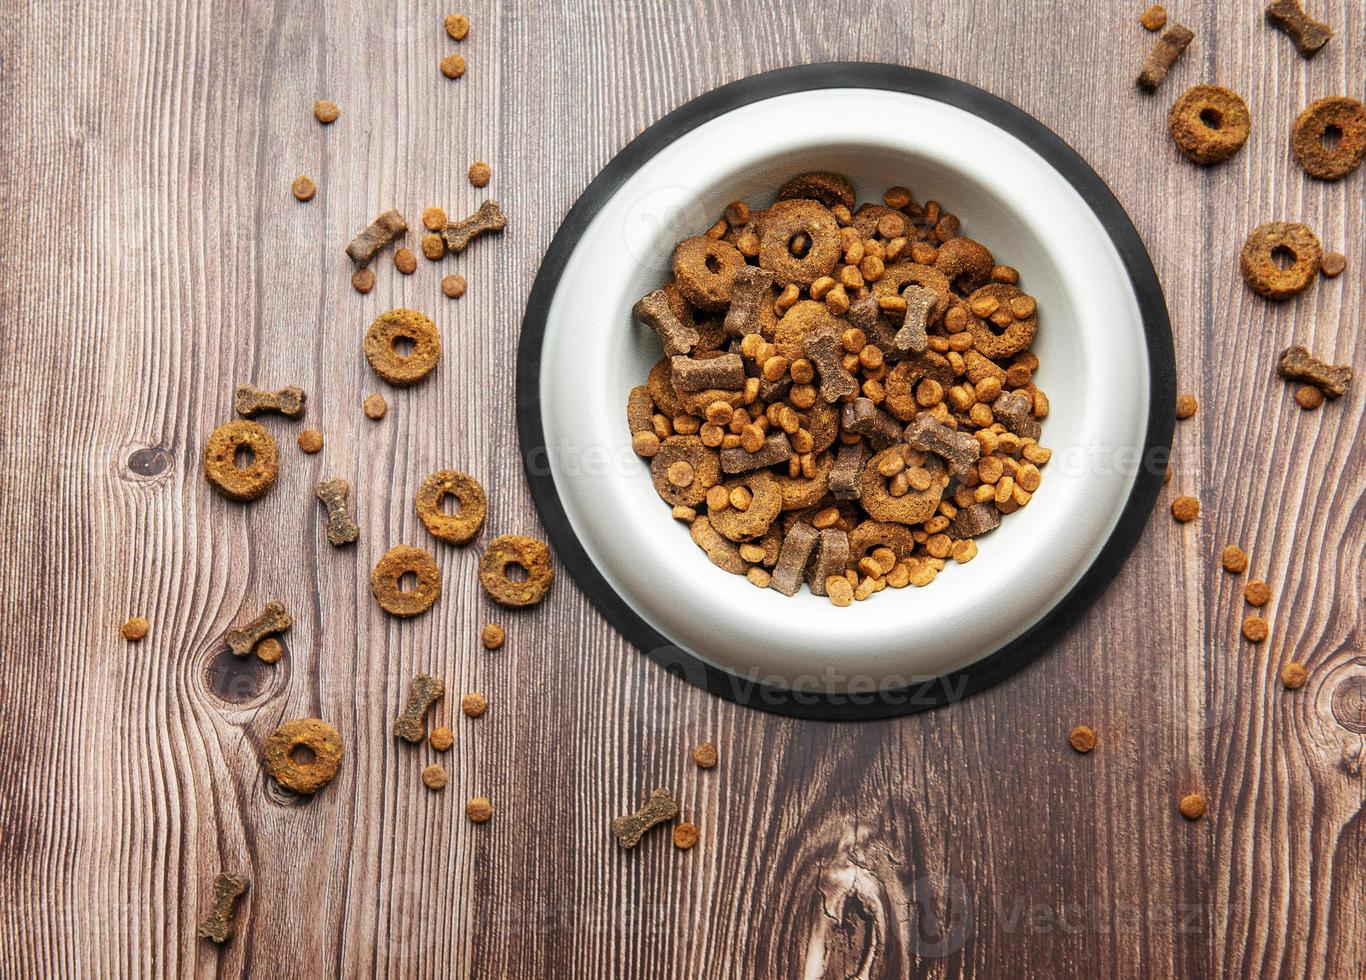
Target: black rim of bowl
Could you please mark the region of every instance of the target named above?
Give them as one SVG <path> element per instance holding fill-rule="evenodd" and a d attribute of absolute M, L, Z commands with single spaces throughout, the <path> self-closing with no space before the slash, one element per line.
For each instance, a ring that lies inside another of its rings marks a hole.
<path fill-rule="evenodd" d="M 1169 319 L 1161 287 L 1149 256 L 1128 215 L 1103 180 L 1055 133 L 1019 108 L 972 85 L 930 72 L 889 64 L 837 62 L 784 68 L 739 80 L 706 93 L 665 115 L 618 153 L 586 189 L 569 212 L 549 246 L 531 290 L 522 327 L 517 360 L 517 420 L 523 460 L 533 499 L 560 561 L 604 617 L 635 646 L 673 674 L 716 695 L 747 706 L 795 717 L 824 720 L 869 720 L 909 714 L 960 700 L 993 685 L 1028 665 L 1075 622 L 1104 591 L 1138 541 L 1163 484 L 1174 426 L 1175 366 Z M 827 88 L 871 88 L 912 94 L 944 102 L 987 120 L 1033 149 L 1073 186 L 1100 221 L 1123 261 L 1143 320 L 1150 373 L 1149 418 L 1140 465 L 1121 517 L 1095 560 L 1070 592 L 1023 634 L 975 663 L 948 674 L 896 687 L 851 689 L 847 693 L 831 694 L 816 689 L 822 678 L 811 676 L 808 684 L 781 686 L 721 669 L 678 647 L 642 619 L 605 580 L 582 547 L 566 515 L 549 468 L 540 405 L 541 352 L 549 309 L 568 259 L 597 211 L 642 165 L 681 136 L 712 119 L 746 104 L 790 93 Z"/>

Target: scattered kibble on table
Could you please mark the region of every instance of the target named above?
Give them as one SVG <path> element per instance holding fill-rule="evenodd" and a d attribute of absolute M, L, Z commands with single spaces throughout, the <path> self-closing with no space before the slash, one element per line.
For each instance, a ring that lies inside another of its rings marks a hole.
<path fill-rule="evenodd" d="M 439 764 L 433 763 L 425 768 L 422 773 L 422 781 L 430 790 L 437 791 L 444 789 L 447 783 L 447 775 L 444 767 Z"/>
<path fill-rule="evenodd" d="M 150 625 L 147 619 L 141 616 L 135 616 L 128 619 L 121 627 L 121 632 L 125 639 L 131 642 L 137 642 L 145 638 L 149 631 Z"/>
<path fill-rule="evenodd" d="M 312 199 L 316 193 L 316 185 L 314 181 L 306 175 L 300 175 L 294 179 L 291 185 L 291 191 L 294 197 L 301 202 L 306 202 Z"/>
<path fill-rule="evenodd" d="M 1181 420 L 1189 419 L 1196 414 L 1198 407 L 1198 402 L 1194 395 L 1187 393 L 1183 393 L 1177 396 L 1176 403 L 1176 417 Z"/>
<path fill-rule="evenodd" d="M 313 111 L 317 121 L 325 125 L 329 125 L 335 121 L 339 116 L 339 108 L 336 103 L 329 100 L 319 100 L 315 102 Z"/>
<path fill-rule="evenodd" d="M 452 53 L 442 58 L 439 64 L 441 73 L 450 79 L 458 79 L 465 73 L 466 63 L 460 55 Z"/>
<path fill-rule="evenodd" d="M 454 736 L 450 726 L 441 726 L 432 730 L 429 736 L 429 742 L 432 748 L 437 751 L 442 752 L 448 751 L 454 745 Z"/>
<path fill-rule="evenodd" d="M 466 15 L 458 13 L 451 13 L 444 18 L 443 27 L 452 40 L 462 41 L 468 34 L 470 27 L 470 21 Z"/>
<path fill-rule="evenodd" d="M 492 816 L 493 810 L 489 799 L 485 797 L 476 797 L 469 800 L 466 807 L 466 813 L 469 820 L 475 823 L 487 822 Z"/>
<path fill-rule="evenodd" d="M 1242 634 L 1250 643 L 1261 643 L 1269 637 L 1269 623 L 1263 617 L 1253 615 L 1246 618 L 1242 626 Z"/>
<path fill-rule="evenodd" d="M 1248 557 L 1245 551 L 1237 545 L 1227 545 L 1221 553 L 1221 563 L 1223 568 L 1230 573 L 1238 574 L 1246 570 L 1248 563 Z"/>
<path fill-rule="evenodd" d="M 489 650 L 495 650 L 501 647 L 505 641 L 506 635 L 505 630 L 498 624 L 489 623 L 482 628 L 480 637 L 482 645 Z"/>
<path fill-rule="evenodd" d="M 1179 811 L 1184 818 L 1190 821 L 1199 820 L 1206 812 L 1206 801 L 1201 793 L 1189 793 L 1181 799 L 1179 805 Z"/>
<path fill-rule="evenodd" d="M 1171 503 L 1171 511 L 1175 520 L 1181 523 L 1186 523 L 1196 519 L 1200 513 L 1200 502 L 1197 498 L 1190 496 L 1179 496 Z"/>
<path fill-rule="evenodd" d="M 1263 579 L 1253 579 L 1246 584 L 1244 592 L 1247 603 L 1255 607 L 1265 606 L 1270 600 L 1271 596 L 1269 585 Z"/>
<path fill-rule="evenodd" d="M 378 420 L 383 418 L 387 412 L 387 403 L 383 396 L 377 393 L 371 395 L 366 398 L 363 404 L 364 413 L 369 418 L 373 420 Z"/>
<path fill-rule="evenodd" d="M 1308 674 L 1303 664 L 1296 662 L 1289 662 L 1284 665 L 1280 672 L 1280 679 L 1284 687 L 1288 690 L 1295 690 L 1300 688 L 1306 683 Z"/>
<path fill-rule="evenodd" d="M 308 428 L 300 432 L 297 441 L 300 450 L 309 454 L 318 453 L 323 447 L 324 441 L 323 434 L 317 429 Z"/>
<path fill-rule="evenodd" d="M 1076 752 L 1083 754 L 1091 752 L 1097 746 L 1097 738 L 1094 732 L 1088 725 L 1078 725 L 1069 732 L 1069 743 Z"/>
<path fill-rule="evenodd" d="M 352 275 L 351 280 L 353 288 L 358 292 L 362 294 L 367 294 L 372 290 L 375 284 L 375 274 L 373 270 L 368 267 L 364 267 L 355 271 Z"/>

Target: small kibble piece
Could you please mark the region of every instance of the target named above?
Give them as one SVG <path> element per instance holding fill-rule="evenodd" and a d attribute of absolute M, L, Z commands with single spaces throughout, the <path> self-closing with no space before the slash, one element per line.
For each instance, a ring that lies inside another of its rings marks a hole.
<path fill-rule="evenodd" d="M 811 331 L 803 338 L 803 351 L 815 366 L 819 377 L 821 397 L 828 403 L 838 402 L 857 393 L 859 389 L 859 382 L 843 365 L 843 347 L 833 328 L 827 325 Z"/>
<path fill-rule="evenodd" d="M 1145 10 L 1140 18 L 1140 22 L 1144 29 L 1154 32 L 1160 30 L 1166 25 L 1168 17 L 1166 9 L 1160 5 L 1152 5 Z"/>
<path fill-rule="evenodd" d="M 1318 388 L 1311 385 L 1305 385 L 1297 389 L 1294 396 L 1296 402 L 1303 409 L 1312 411 L 1321 407 L 1324 401 L 1324 395 Z"/>
<path fill-rule="evenodd" d="M 367 417 L 373 420 L 378 420 L 383 418 L 387 411 L 387 403 L 381 394 L 372 394 L 365 399 L 363 405 L 363 410 Z"/>
<path fill-rule="evenodd" d="M 1200 503 L 1198 499 L 1192 496 L 1179 496 L 1171 503 L 1171 511 L 1175 520 L 1181 523 L 1186 523 L 1197 518 L 1200 512 Z"/>
<path fill-rule="evenodd" d="M 246 420 L 235 420 L 221 426 L 211 434 L 205 446 L 205 478 L 216 491 L 231 500 L 245 502 L 259 499 L 273 487 L 278 475 L 278 449 L 268 431 L 257 422 Z M 237 466 L 237 455 L 244 452 L 250 455 L 250 462 L 244 467 Z"/>
<path fill-rule="evenodd" d="M 724 330 L 728 335 L 742 337 L 760 332 L 762 321 L 762 304 L 769 298 L 773 280 L 773 272 L 747 264 L 737 269 L 731 288 L 731 301 L 723 322 Z"/>
<path fill-rule="evenodd" d="M 411 682 L 404 709 L 394 725 L 393 730 L 394 735 L 412 744 L 417 744 L 425 738 L 425 718 L 432 705 L 445 694 L 445 686 L 441 679 L 426 674 L 418 673 Z"/>
<path fill-rule="evenodd" d="M 915 449 L 934 453 L 946 461 L 950 474 L 956 477 L 965 475 L 981 455 L 981 443 L 971 434 L 952 430 L 940 422 L 931 413 L 922 413 L 906 429 L 906 442 Z"/>
<path fill-rule="evenodd" d="M 714 768 L 718 762 L 718 750 L 714 743 L 706 742 L 695 746 L 692 751 L 692 759 L 699 768 L 708 769 Z"/>
<path fill-rule="evenodd" d="M 304 414 L 306 396 L 302 389 L 295 386 L 290 386 L 274 391 L 261 389 L 249 384 L 241 384 L 236 388 L 235 407 L 238 414 L 249 417 L 271 412 L 278 413 L 290 418 L 298 418 Z"/>
<path fill-rule="evenodd" d="M 481 717 L 487 711 L 488 705 L 486 697 L 479 693 L 465 694 L 461 701 L 461 710 L 467 716 L 473 718 Z"/>
<path fill-rule="evenodd" d="M 401 274 L 410 275 L 416 271 L 417 265 L 417 260 L 415 254 L 409 249 L 405 247 L 397 249 L 394 255 L 394 263 L 396 268 Z"/>
<path fill-rule="evenodd" d="M 300 175 L 294 179 L 291 185 L 291 193 L 301 202 L 306 202 L 310 200 L 315 196 L 317 188 L 315 183 L 311 178 L 306 175 Z"/>
<path fill-rule="evenodd" d="M 1284 687 L 1288 690 L 1296 690 L 1302 687 L 1307 681 L 1308 673 L 1303 664 L 1296 662 L 1289 662 L 1284 665 L 1280 672 L 1280 679 Z"/>
<path fill-rule="evenodd" d="M 432 763 L 424 768 L 422 775 L 422 781 L 427 788 L 434 791 L 441 791 L 447 784 L 447 773 L 443 766 L 438 763 Z"/>
<path fill-rule="evenodd" d="M 946 533 L 953 539 L 961 540 L 973 538 L 992 530 L 1001 524 L 1001 514 L 991 502 L 978 502 L 958 510 L 946 529 Z"/>
<path fill-rule="evenodd" d="M 1249 642 L 1258 643 L 1265 641 L 1269 635 L 1269 624 L 1266 619 L 1254 615 L 1246 618 L 1242 625 L 1242 634 Z"/>
<path fill-rule="evenodd" d="M 1345 255 L 1339 252 L 1327 252 L 1322 257 L 1320 271 L 1325 278 L 1336 278 L 1345 271 L 1347 264 L 1347 259 Z"/>
<path fill-rule="evenodd" d="M 698 343 L 701 336 L 696 329 L 683 323 L 673 311 L 665 289 L 655 289 L 633 305 L 633 316 L 652 330 L 656 335 L 667 356 L 671 357 L 688 354 Z"/>
<path fill-rule="evenodd" d="M 141 616 L 135 616 L 128 619 L 121 627 L 121 632 L 125 639 L 131 642 L 137 642 L 145 638 L 149 631 L 150 625 L 147 619 Z"/>
<path fill-rule="evenodd" d="M 441 593 L 441 572 L 433 556 L 425 550 L 407 545 L 397 545 L 389 550 L 378 562 L 371 573 L 371 590 L 381 608 L 392 615 L 405 618 L 416 616 L 430 609 Z M 416 576 L 416 584 L 411 590 L 404 590 L 400 584 L 409 573 Z"/>
<path fill-rule="evenodd" d="M 1269 222 L 1259 226 L 1250 233 L 1240 255 L 1241 272 L 1246 283 L 1255 293 L 1272 300 L 1283 301 L 1296 295 L 1312 284 L 1320 269 L 1322 254 L 1321 243 L 1313 231 L 1303 224 L 1287 222 Z M 1281 257 L 1288 257 L 1289 265 L 1281 265 Z"/>
<path fill-rule="evenodd" d="M 323 449 L 324 441 L 323 435 L 319 430 L 310 428 L 301 431 L 296 441 L 300 450 L 308 454 L 315 454 Z"/>
<path fill-rule="evenodd" d="M 465 14 L 453 13 L 447 15 L 444 19 L 443 25 L 446 32 L 451 38 L 458 41 L 462 40 L 468 35 L 470 27 L 470 20 Z"/>
<path fill-rule="evenodd" d="M 863 435 L 874 449 L 881 450 L 893 445 L 901 440 L 904 428 L 889 415 L 882 411 L 867 397 L 860 397 L 844 405 L 841 416 L 841 427 L 846 431 Z M 971 440 L 976 446 L 976 439 Z"/>
<path fill-rule="evenodd" d="M 474 239 L 483 234 L 502 231 L 507 226 L 507 221 L 496 200 L 487 200 L 470 216 L 448 224 L 442 232 L 448 249 L 456 253 L 462 252 Z"/>
<path fill-rule="evenodd" d="M 351 513 L 349 498 L 351 491 L 350 483 L 342 478 L 336 477 L 316 484 L 315 493 L 326 509 L 327 521 L 326 532 L 329 543 L 338 547 L 354 542 L 359 538 L 359 529 Z"/>
<path fill-rule="evenodd" d="M 476 161 L 468 167 L 468 178 L 473 187 L 479 188 L 483 188 L 490 182 L 491 176 L 491 167 L 486 161 Z"/>
<path fill-rule="evenodd" d="M 480 636 L 481 643 L 487 650 L 496 650 L 504 644 L 506 637 L 505 629 L 497 624 L 490 623 L 483 626 Z"/>
<path fill-rule="evenodd" d="M 758 450 L 751 453 L 741 446 L 725 449 L 720 452 L 720 462 L 722 471 L 728 474 L 740 474 L 786 461 L 792 457 L 792 447 L 785 432 L 777 431 L 768 435 Z"/>
<path fill-rule="evenodd" d="M 440 726 L 432 730 L 428 738 L 429 744 L 435 751 L 442 752 L 450 750 L 454 743 L 454 735 L 452 729 L 448 726 Z"/>
<path fill-rule="evenodd" d="M 354 290 L 362 294 L 368 294 L 373 288 L 376 281 L 376 277 L 372 268 L 364 267 L 354 271 L 351 277 L 351 282 Z"/>
<path fill-rule="evenodd" d="M 1329 26 L 1310 17 L 1303 9 L 1299 0 L 1275 0 L 1265 9 L 1265 16 L 1268 22 L 1289 36 L 1302 56 L 1311 58 L 1331 39 L 1333 32 Z"/>
<path fill-rule="evenodd" d="M 1278 363 L 1279 374 L 1288 379 L 1304 381 L 1315 386 L 1330 398 L 1340 397 L 1347 392 L 1352 376 L 1351 365 L 1333 366 L 1312 356 L 1304 346 L 1295 345 L 1283 350 Z"/>
<path fill-rule="evenodd" d="M 1179 23 L 1173 23 L 1160 36 L 1151 49 L 1136 80 L 1138 86 L 1149 92 L 1154 92 L 1162 83 L 1170 69 L 1180 57 L 1194 38 L 1194 32 Z"/>
<path fill-rule="evenodd" d="M 1010 432 L 1021 438 L 1038 439 L 1041 432 L 1041 424 L 1034 414 L 1034 404 L 1032 398 L 1020 391 L 1009 391 L 1001 394 L 991 405 L 992 416 Z"/>
<path fill-rule="evenodd" d="M 316 100 L 313 109 L 316 120 L 325 125 L 329 125 L 335 121 L 339 116 L 339 108 L 337 104 L 330 100 Z"/>
<path fill-rule="evenodd" d="M 1094 732 L 1088 725 L 1078 725 L 1069 732 L 1069 743 L 1076 752 L 1083 754 L 1091 752 L 1097 746 L 1097 738 Z"/>
<path fill-rule="evenodd" d="M 466 808 L 466 816 L 472 823 L 486 823 L 491 817 L 493 812 L 490 800 L 485 797 L 475 797 L 468 801 Z"/>
<path fill-rule="evenodd" d="M 739 354 L 731 353 L 700 360 L 682 354 L 671 357 L 671 376 L 676 391 L 694 393 L 708 390 L 739 391 L 744 388 L 746 378 L 743 360 Z"/>
<path fill-rule="evenodd" d="M 498 604 L 514 608 L 535 605 L 543 599 L 551 587 L 554 573 L 550 550 L 542 541 L 520 535 L 503 535 L 492 540 L 481 558 L 479 566 L 479 579 L 484 591 Z M 525 571 L 525 579 L 520 581 L 509 577 L 507 569 L 515 564 Z"/>
<path fill-rule="evenodd" d="M 466 70 L 466 62 L 460 54 L 451 53 L 443 57 L 439 63 L 439 69 L 444 76 L 451 79 L 457 79 L 463 76 Z"/>
<path fill-rule="evenodd" d="M 657 825 L 675 818 L 679 812 L 679 807 L 668 790 L 660 788 L 652 791 L 646 803 L 634 813 L 614 819 L 612 823 L 612 831 L 619 845 L 625 849 L 631 849 L 637 846 L 645 832 Z"/>
<path fill-rule="evenodd" d="M 250 881 L 246 877 L 220 872 L 215 878 L 213 884 L 213 898 L 209 914 L 198 924 L 197 931 L 198 936 L 212 941 L 218 944 L 224 944 L 233 934 L 233 915 L 238 901 L 248 890 Z"/>
<path fill-rule="evenodd" d="M 691 823 L 682 822 L 674 827 L 672 834 L 672 840 L 675 847 L 681 850 L 688 850 L 697 844 L 700 835 L 697 827 Z"/>
<path fill-rule="evenodd" d="M 807 564 L 816 545 L 820 533 L 809 524 L 800 523 L 793 526 L 784 539 L 772 575 L 770 587 L 787 596 L 794 595 L 800 587 Z"/>
<path fill-rule="evenodd" d="M 255 657 L 263 663 L 270 664 L 278 662 L 284 655 L 284 644 L 276 637 L 270 636 L 261 640 L 254 648 Z"/>
<path fill-rule="evenodd" d="M 927 331 L 935 314 L 939 298 L 936 293 L 919 285 L 914 284 L 906 286 L 901 295 L 906 305 L 903 324 L 894 337 L 894 346 L 897 351 L 904 353 L 921 353 L 927 349 L 928 341 Z"/>
<path fill-rule="evenodd" d="M 456 299 L 462 297 L 467 289 L 467 281 L 461 274 L 451 274 L 442 278 L 440 285 L 443 293 L 447 298 Z"/>
<path fill-rule="evenodd" d="M 1249 605 L 1260 608 L 1268 604 L 1271 598 L 1271 592 L 1268 584 L 1263 579 L 1252 579 L 1246 585 L 1244 591 L 1245 598 Z"/>
<path fill-rule="evenodd" d="M 1176 403 L 1176 417 L 1181 420 L 1189 419 L 1197 412 L 1198 406 L 1198 402 L 1194 395 L 1187 393 L 1182 393 L 1177 396 Z"/>
<path fill-rule="evenodd" d="M 441 231 L 449 221 L 447 215 L 443 208 L 433 206 L 424 209 L 421 220 L 424 227 L 430 231 L 435 232 Z"/>
<path fill-rule="evenodd" d="M 284 722 L 267 739 L 264 750 L 264 762 L 267 772 L 284 788 L 297 793 L 309 795 L 316 793 L 330 783 L 337 773 L 344 751 L 340 736 L 335 727 L 317 718 L 311 718 Z M 300 748 L 305 748 L 312 753 L 312 758 L 305 762 L 296 757 Z"/>
<path fill-rule="evenodd" d="M 1179 811 L 1184 818 L 1190 821 L 1199 820 L 1206 812 L 1206 801 L 1201 793 L 1189 793 L 1179 801 Z"/>
<path fill-rule="evenodd" d="M 283 604 L 277 600 L 266 602 L 263 612 L 244 626 L 231 629 L 224 635 L 224 641 L 233 654 L 238 657 L 247 657 L 259 641 L 267 636 L 284 632 L 292 628 L 292 621 Z"/>
<path fill-rule="evenodd" d="M 405 219 L 397 210 L 389 209 L 382 213 L 346 246 L 346 253 L 357 266 L 366 266 L 382 249 L 407 232 L 408 226 Z"/>
<path fill-rule="evenodd" d="M 1248 563 L 1248 557 L 1245 551 L 1237 545 L 1227 545 L 1221 553 L 1221 563 L 1223 568 L 1230 573 L 1238 574 L 1246 570 Z"/>
<path fill-rule="evenodd" d="M 420 241 L 420 247 L 424 257 L 433 262 L 442 259 L 446 253 L 446 246 L 445 241 L 440 234 L 432 233 L 422 237 Z M 443 228 L 445 218 L 443 212 Z"/>

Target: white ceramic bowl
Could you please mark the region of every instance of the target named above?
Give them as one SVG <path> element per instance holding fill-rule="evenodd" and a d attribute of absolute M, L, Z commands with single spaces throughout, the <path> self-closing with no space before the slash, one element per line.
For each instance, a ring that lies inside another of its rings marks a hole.
<path fill-rule="evenodd" d="M 943 681 L 924 696 L 941 703 L 1008 673 L 1001 661 L 975 675 L 969 668 L 1010 647 L 1067 603 L 1082 608 L 1099 588 L 1077 589 L 1127 518 L 1139 527 L 1150 509 L 1170 434 L 1170 403 L 1170 339 L 1160 292 L 1133 229 L 1095 176 L 1047 158 L 1039 151 L 1071 153 L 1042 127 L 1016 135 L 982 115 L 931 95 L 859 83 L 853 66 L 831 86 L 786 91 L 734 105 L 691 127 L 675 123 L 658 145 L 641 148 L 625 176 L 609 169 L 552 248 L 529 309 L 519 377 L 523 445 L 537 498 L 561 558 L 608 615 L 639 645 L 675 664 L 701 660 L 711 688 L 728 678 L 732 698 L 757 682 L 770 692 L 812 691 L 811 707 L 761 705 L 828 717 L 875 716 L 915 709 L 874 696 L 871 706 L 850 709 L 850 694 L 921 689 L 928 678 Z M 786 179 L 809 170 L 833 170 L 851 178 L 861 200 L 878 201 L 884 188 L 899 184 L 959 215 L 963 233 L 986 244 L 1001 262 L 1015 266 L 1040 308 L 1037 381 L 1052 402 L 1040 442 L 1055 452 L 1033 501 L 979 541 L 980 555 L 968 565 L 950 564 L 928 588 L 890 589 L 845 609 L 802 589 L 794 598 L 754 587 L 712 565 L 652 488 L 648 465 L 631 453 L 625 417 L 626 396 L 662 355 L 657 339 L 630 316 L 634 300 L 667 282 L 672 245 L 702 231 L 736 198 L 763 208 Z M 910 76 L 1001 105 L 974 89 L 918 72 Z M 1100 575 L 1107 581 L 1124 556 L 1108 557 Z M 1126 554 L 1137 529 L 1129 528 L 1118 543 Z"/>

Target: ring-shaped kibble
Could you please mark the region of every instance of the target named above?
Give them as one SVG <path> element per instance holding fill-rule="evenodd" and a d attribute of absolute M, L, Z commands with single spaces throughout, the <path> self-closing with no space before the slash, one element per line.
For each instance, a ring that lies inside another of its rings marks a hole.
<path fill-rule="evenodd" d="M 952 296 L 949 278 L 935 268 L 909 261 L 898 261 L 886 267 L 882 277 L 871 284 L 871 293 L 875 298 L 898 297 L 908 285 L 916 285 L 926 289 L 935 295 L 935 305 L 931 313 L 930 322 L 935 323 L 943 316 L 949 305 Z M 898 318 L 903 318 L 905 314 L 897 314 Z"/>
<path fill-rule="evenodd" d="M 492 540 L 480 560 L 479 571 L 480 582 L 486 593 L 498 604 L 509 607 L 524 607 L 541 602 L 553 582 L 553 569 L 550 550 L 546 544 L 533 538 L 519 535 L 503 535 Z M 526 579 L 519 581 L 508 577 L 507 568 L 515 564 L 525 571 Z"/>
<path fill-rule="evenodd" d="M 764 213 L 759 248 L 759 265 L 774 274 L 775 281 L 781 284 L 794 284 L 803 288 L 808 287 L 818 279 L 832 272 L 842 253 L 837 222 L 829 210 L 816 201 L 807 199 L 778 200 Z M 811 240 L 806 251 L 800 258 L 793 254 L 790 247 L 792 240 L 802 233 Z"/>
<path fill-rule="evenodd" d="M 1366 108 L 1361 101 L 1345 97 L 1330 97 L 1314 101 L 1298 115 L 1292 127 L 1291 144 L 1292 152 L 1300 166 L 1310 175 L 1318 179 L 1329 181 L 1341 179 L 1358 168 L 1366 157 Z M 1325 145 L 1325 139 L 1336 136 L 1335 146 Z"/>
<path fill-rule="evenodd" d="M 1256 293 L 1272 300 L 1285 300 L 1303 291 L 1313 282 L 1321 267 L 1322 247 L 1315 233 L 1304 224 L 1287 222 L 1271 222 L 1256 227 L 1246 241 L 1241 254 L 1241 268 L 1245 282 Z"/>
<path fill-rule="evenodd" d="M 707 491 L 721 481 L 720 457 L 716 451 L 706 446 L 698 436 L 675 436 L 662 440 L 659 450 L 650 462 L 653 485 L 660 497 L 672 506 L 696 507 L 705 500 Z M 669 470 L 678 462 L 686 463 L 691 471 L 691 479 L 682 486 L 670 480 Z"/>
<path fill-rule="evenodd" d="M 442 578 L 440 570 L 433 556 L 425 550 L 407 545 L 397 545 L 389 550 L 376 565 L 371 574 L 371 586 L 372 592 L 382 608 L 392 615 L 405 618 L 415 616 L 429 609 L 440 595 Z M 401 580 L 410 573 L 416 576 L 416 586 L 410 590 L 401 589 Z"/>
<path fill-rule="evenodd" d="M 364 353 L 373 370 L 384 380 L 396 386 L 409 386 L 425 378 L 436 366 L 441 354 L 441 343 L 436 324 L 423 313 L 411 309 L 397 308 L 384 313 L 375 319 L 368 329 L 364 341 Z M 413 344 L 412 350 L 406 354 L 401 354 L 395 345 L 405 342 Z"/>
<path fill-rule="evenodd" d="M 488 505 L 485 491 L 473 477 L 455 470 L 440 470 L 426 477 L 420 486 L 416 498 L 416 509 L 418 516 L 431 534 L 441 540 L 455 544 L 465 544 L 477 536 L 485 521 Z M 445 513 L 442 505 L 447 497 L 455 497 L 459 504 L 458 512 L 454 514 Z"/>
<path fill-rule="evenodd" d="M 1012 356 L 1026 349 L 1036 337 L 1038 325 L 1037 306 L 1028 317 L 1018 318 L 1012 312 L 1011 301 L 1027 294 L 1017 286 L 999 283 L 991 283 L 972 292 L 968 298 L 968 329 L 973 338 L 973 347 L 988 358 L 999 359 Z M 1011 322 L 1006 327 L 1000 327 L 993 321 L 983 319 L 971 313 L 970 309 L 974 302 L 990 297 L 998 302 L 997 310 L 1011 316 Z"/>
<path fill-rule="evenodd" d="M 810 199 L 818 201 L 829 209 L 839 205 L 852 210 L 856 200 L 854 189 L 848 179 L 839 174 L 828 172 L 811 172 L 794 177 L 782 186 L 777 193 L 778 199 Z"/>
<path fill-rule="evenodd" d="M 850 565 L 854 565 L 870 551 L 878 547 L 889 547 L 899 559 L 910 557 L 915 549 L 915 541 L 909 529 L 901 524 L 891 523 L 874 520 L 863 520 L 848 535 Z"/>
<path fill-rule="evenodd" d="M 934 516 L 949 480 L 942 466 L 926 466 L 932 476 L 929 487 L 922 491 L 911 490 L 901 496 L 893 496 L 888 487 L 888 478 L 879 473 L 879 468 L 885 460 L 901 455 L 901 447 L 893 446 L 876 454 L 868 461 L 859 477 L 860 501 L 864 509 L 874 520 L 909 525 L 921 523 Z"/>
<path fill-rule="evenodd" d="M 952 366 L 946 358 L 933 351 L 925 351 L 908 357 L 897 364 L 884 378 L 884 399 L 882 407 L 903 421 L 910 421 L 921 409 L 915 398 L 916 388 L 923 379 L 932 378 L 946 390 L 952 386 L 955 374 Z"/>
<path fill-rule="evenodd" d="M 732 506 L 708 514 L 714 528 L 731 541 L 738 542 L 752 541 L 766 533 L 782 509 L 783 493 L 777 477 L 766 469 L 761 469 L 726 480 L 722 485 L 729 491 L 742 487 L 748 489 L 753 496 L 748 508 L 744 511 Z"/>
<path fill-rule="evenodd" d="M 221 426 L 210 435 L 205 448 L 205 477 L 214 489 L 227 498 L 238 501 L 250 501 L 260 498 L 275 484 L 278 473 L 278 451 L 274 440 L 263 426 L 251 420 L 235 420 Z M 243 468 L 235 463 L 239 452 L 251 453 L 251 461 Z"/>
<path fill-rule="evenodd" d="M 1183 155 L 1197 164 L 1209 165 L 1221 162 L 1234 155 L 1245 143 L 1250 132 L 1251 118 L 1246 102 L 1235 92 L 1222 86 L 1203 84 L 1192 87 L 1177 99 L 1169 112 L 1169 133 Z"/>
<path fill-rule="evenodd" d="M 935 268 L 949 280 L 952 289 L 963 295 L 967 295 L 990 281 L 995 262 L 993 255 L 985 246 L 970 238 L 960 237 L 944 242 L 939 248 Z"/>
<path fill-rule="evenodd" d="M 813 507 L 825 497 L 829 489 L 829 478 L 834 462 L 834 454 L 825 450 L 814 457 L 814 472 L 811 478 L 781 474 L 777 478 L 781 493 L 781 509 L 785 511 Z"/>
<path fill-rule="evenodd" d="M 337 773 L 344 751 L 342 741 L 335 727 L 319 719 L 311 718 L 284 722 L 267 738 L 264 749 L 264 760 L 267 771 L 282 787 L 300 794 L 314 794 L 330 783 Z M 305 762 L 295 758 L 294 754 L 300 747 L 312 752 L 313 759 Z"/>
<path fill-rule="evenodd" d="M 747 263 L 744 257 L 731 243 L 703 236 L 697 236 L 680 241 L 674 250 L 673 261 L 674 280 L 683 298 L 695 308 L 711 311 L 722 310 L 729 305 L 736 272 Z"/>

